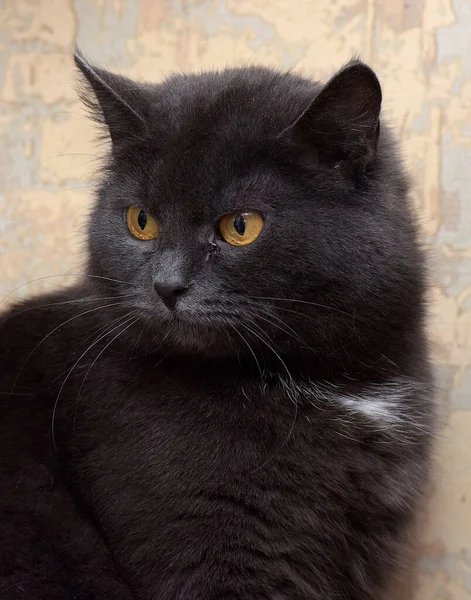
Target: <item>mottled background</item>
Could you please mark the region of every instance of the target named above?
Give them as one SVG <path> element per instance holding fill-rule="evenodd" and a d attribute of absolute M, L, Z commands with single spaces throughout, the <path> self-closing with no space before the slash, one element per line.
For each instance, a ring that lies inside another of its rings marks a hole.
<path fill-rule="evenodd" d="M 460 600 L 471 597 L 471 102 L 471 0 L 0 0 L 0 297 L 29 280 L 53 274 L 78 272 L 80 263 L 79 238 L 92 194 L 90 185 L 101 149 L 93 142 L 93 128 L 86 120 L 74 93 L 71 54 L 75 39 L 87 54 L 112 69 L 137 78 L 159 80 L 172 71 L 260 63 L 296 69 L 302 73 L 325 78 L 356 52 L 375 67 L 384 85 L 385 115 L 397 128 L 415 184 L 414 197 L 422 219 L 425 239 L 431 248 L 434 274 L 431 334 L 439 378 L 445 426 L 440 436 L 437 469 L 430 512 L 420 529 L 420 559 L 417 575 L 405 591 L 399 594 L 401 600 Z M 4 302 L 53 286 L 71 278 L 51 278 L 22 287 Z"/>

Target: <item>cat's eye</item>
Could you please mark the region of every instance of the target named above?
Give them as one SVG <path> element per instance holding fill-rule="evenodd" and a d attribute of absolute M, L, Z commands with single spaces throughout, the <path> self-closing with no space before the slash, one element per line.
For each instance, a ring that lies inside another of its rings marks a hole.
<path fill-rule="evenodd" d="M 147 240 L 156 239 L 159 234 L 159 226 L 155 219 L 148 214 L 144 209 L 135 206 L 131 206 L 126 209 L 126 220 L 129 231 L 134 237 L 140 240 Z"/>
<path fill-rule="evenodd" d="M 261 214 L 257 212 L 242 212 L 238 213 L 230 213 L 222 217 L 219 224 L 219 231 L 223 240 L 234 246 L 244 246 L 252 243 L 259 237 L 264 225 L 264 220 Z"/>

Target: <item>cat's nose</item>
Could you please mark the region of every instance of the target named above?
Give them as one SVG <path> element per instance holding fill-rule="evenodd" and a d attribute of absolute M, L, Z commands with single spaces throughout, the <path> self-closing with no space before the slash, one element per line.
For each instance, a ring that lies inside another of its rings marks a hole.
<path fill-rule="evenodd" d="M 178 299 L 185 293 L 189 286 L 183 284 L 179 282 L 172 282 L 155 280 L 154 283 L 154 288 L 157 293 L 160 297 L 166 306 L 172 311 L 175 307 Z"/>

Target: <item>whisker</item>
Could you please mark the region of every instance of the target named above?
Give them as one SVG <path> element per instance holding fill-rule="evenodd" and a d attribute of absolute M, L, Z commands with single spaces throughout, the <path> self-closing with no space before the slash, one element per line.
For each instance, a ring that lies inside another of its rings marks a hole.
<path fill-rule="evenodd" d="M 261 379 L 263 379 L 263 373 L 259 362 L 254 351 L 248 342 L 244 337 L 237 329 L 237 328 L 230 323 L 228 323 L 233 330 L 240 336 L 242 340 L 247 346 L 253 356 L 259 370 Z"/>
<path fill-rule="evenodd" d="M 126 295 L 117 295 L 105 297 L 92 297 L 63 301 L 44 304 L 26 308 L 15 312 L 9 315 L 7 318 L 0 322 L 0 328 L 12 318 L 25 312 L 31 311 L 32 310 L 55 306 L 84 302 L 93 301 L 100 301 L 117 299 L 128 298 L 132 297 L 133 295 L 133 294 Z"/>
<path fill-rule="evenodd" d="M 153 367 L 154 371 L 172 352 L 170 349 L 164 356 L 160 358 L 160 359 Z M 157 348 L 157 350 L 161 348 L 163 345 L 163 344 Z"/>
<path fill-rule="evenodd" d="M 54 425 L 55 417 L 60 396 L 65 385 L 76 366 L 79 364 L 82 359 L 89 351 L 92 348 L 105 336 L 101 336 L 90 345 L 80 356 L 69 371 L 67 375 L 61 385 L 57 396 L 54 404 L 51 421 L 51 435 L 54 449 L 57 449 L 54 431 Z M 111 341 L 113 341 L 134 323 L 140 318 L 138 317 L 115 336 Z M 121 324 L 117 326 L 118 328 Z"/>
<path fill-rule="evenodd" d="M 74 157 L 83 156 L 91 158 L 100 160 L 101 156 L 87 153 L 61 153 L 63 154 L 52 155 L 54 156 L 49 156 L 39 161 L 39 165 L 47 161 L 52 160 L 57 158 L 68 157 Z"/>
<path fill-rule="evenodd" d="M 286 445 L 290 438 L 293 432 L 296 425 L 297 418 L 298 412 L 297 404 L 295 404 L 295 409 L 294 414 L 293 421 L 286 437 L 280 445 L 272 454 L 272 455 L 267 458 L 264 462 L 250 473 L 253 474 L 257 472 L 271 462 L 275 457 L 278 452 Z"/>
<path fill-rule="evenodd" d="M 289 313 L 304 317 L 306 317 L 310 316 L 305 313 L 304 313 L 290 309 L 280 306 L 276 306 L 276 310 L 278 310 Z"/>
<path fill-rule="evenodd" d="M 298 405 L 295 399 L 292 398 L 291 394 L 287 393 L 288 396 L 294 406 L 294 412 L 293 421 L 286 437 L 277 449 L 261 465 L 250 473 L 254 474 L 272 461 L 276 455 L 286 444 L 289 440 L 295 428 L 298 414 Z M 286 365 L 276 350 L 262 337 L 248 327 L 246 323 L 241 323 L 244 327 L 250 331 L 264 343 L 278 358 L 284 367 L 288 375 L 289 381 L 293 384 L 293 379 L 291 374 Z M 251 322 L 251 325 L 258 327 L 255 323 Z"/>
<path fill-rule="evenodd" d="M 112 338 L 110 342 L 106 344 L 92 362 L 83 379 L 80 387 L 77 396 L 74 413 L 73 427 L 73 431 L 75 430 L 76 416 L 77 407 L 81 394 L 83 388 L 86 380 L 91 370 L 97 361 L 108 347 L 110 346 L 113 341 L 128 329 L 128 326 L 118 333 L 118 335 Z M 124 320 L 123 320 L 111 329 L 109 329 L 103 334 L 86 350 L 85 354 L 97 343 L 103 339 L 118 328 L 126 324 L 133 319 L 136 318 L 129 326 L 138 321 L 140 317 L 138 316 L 135 318 L 135 314 L 127 315 Z M 71 368 L 70 374 L 73 369 L 74 367 Z M 64 384 L 67 379 L 64 381 Z"/>
<path fill-rule="evenodd" d="M 112 303 L 91 309 L 79 314 L 72 317 L 64 322 L 61 323 L 52 330 L 45 336 L 41 340 L 33 349 L 28 356 L 25 361 L 22 365 L 12 385 L 10 392 L 13 392 L 15 387 L 22 372 L 24 368 L 30 359 L 39 347 L 56 331 L 70 322 L 87 314 L 103 309 L 110 307 L 117 306 L 121 306 L 124 304 L 120 302 L 116 303 Z"/>
<path fill-rule="evenodd" d="M 251 320 L 250 325 L 257 328 L 260 333 L 258 333 L 250 328 L 248 326 L 246 323 L 241 323 L 241 325 L 263 342 L 271 352 L 273 352 L 279 360 L 286 371 L 290 381 L 294 381 L 293 380 L 292 376 L 286 364 L 283 360 L 279 354 L 274 348 L 274 347 L 267 342 L 262 336 L 266 336 L 273 345 L 273 342 L 265 332 L 255 323 Z"/>
<path fill-rule="evenodd" d="M 255 307 L 259 312 L 261 309 L 266 316 L 262 316 L 260 313 L 256 313 L 252 310 L 257 317 L 270 324 L 276 327 L 288 335 L 308 348 L 311 349 L 301 337 L 297 334 L 295 330 L 288 325 L 281 319 L 267 311 L 263 311 L 263 307 Z M 286 329 L 277 324 L 272 322 L 270 319 L 275 319 L 277 321 L 283 325 Z M 267 316 L 271 318 L 268 320 Z"/>
<path fill-rule="evenodd" d="M 137 337 L 134 345 L 136 350 L 139 346 L 139 343 L 143 334 L 148 326 L 148 323 L 147 323 L 143 326 L 142 326 L 139 334 L 138 337 Z"/>
<path fill-rule="evenodd" d="M 318 303 L 310 301 L 289 298 L 269 297 L 263 297 L 249 296 L 248 298 L 256 300 L 264 300 L 286 302 L 291 302 L 303 304 L 334 311 L 342 314 L 347 316 L 351 318 L 351 314 L 338 308 Z"/>
<path fill-rule="evenodd" d="M 66 187 L 62 187 L 62 186 L 57 189 L 52 191 L 44 190 L 44 194 L 39 196 L 38 200 L 65 192 L 66 191 L 71 191 L 85 189 L 90 189 L 92 186 L 92 184 L 86 183 L 79 180 L 68 179 L 68 183 L 74 183 L 74 185 Z"/>
<path fill-rule="evenodd" d="M 108 323 L 106 323 L 95 330 L 76 346 L 71 353 L 68 358 L 66 364 L 70 362 L 74 354 L 77 354 L 78 350 L 92 338 L 103 333 L 108 332 L 112 329 L 114 325 L 120 321 L 123 321 L 130 313 L 124 314 L 126 315 L 121 315 L 115 319 Z M 68 366 L 67 368 L 54 378 L 51 383 L 49 387 L 50 387 L 64 376 L 68 372 L 69 368 Z"/>
<path fill-rule="evenodd" d="M 84 273 L 65 273 L 61 274 L 58 274 L 46 276 L 34 279 L 31 280 L 22 284 L 11 291 L 5 296 L 4 296 L 0 302 L 0 307 L 4 301 L 17 291 L 23 287 L 32 283 L 44 280 L 60 277 L 86 277 L 103 280 L 109 281 L 126 285 L 133 285 L 131 282 L 127 282 L 102 276 L 93 275 Z"/>
<path fill-rule="evenodd" d="M 157 352 L 165 345 L 165 341 L 166 341 L 170 334 L 170 330 L 167 330 L 167 332 L 163 338 L 163 339 L 159 340 L 159 345 L 148 352 L 145 354 L 153 354 Z M 154 369 L 167 357 L 170 352 L 166 353 L 163 358 L 154 365 L 153 369 Z M 154 340 L 156 339 L 154 336 Z"/>

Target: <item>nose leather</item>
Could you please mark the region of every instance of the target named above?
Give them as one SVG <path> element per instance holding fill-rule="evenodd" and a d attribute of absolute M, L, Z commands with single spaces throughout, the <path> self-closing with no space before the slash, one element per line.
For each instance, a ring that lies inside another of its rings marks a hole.
<path fill-rule="evenodd" d="M 154 288 L 157 293 L 160 297 L 164 303 L 170 310 L 174 310 L 176 306 L 178 299 L 185 293 L 189 286 L 177 281 L 164 281 L 156 280 L 154 283 Z"/>

